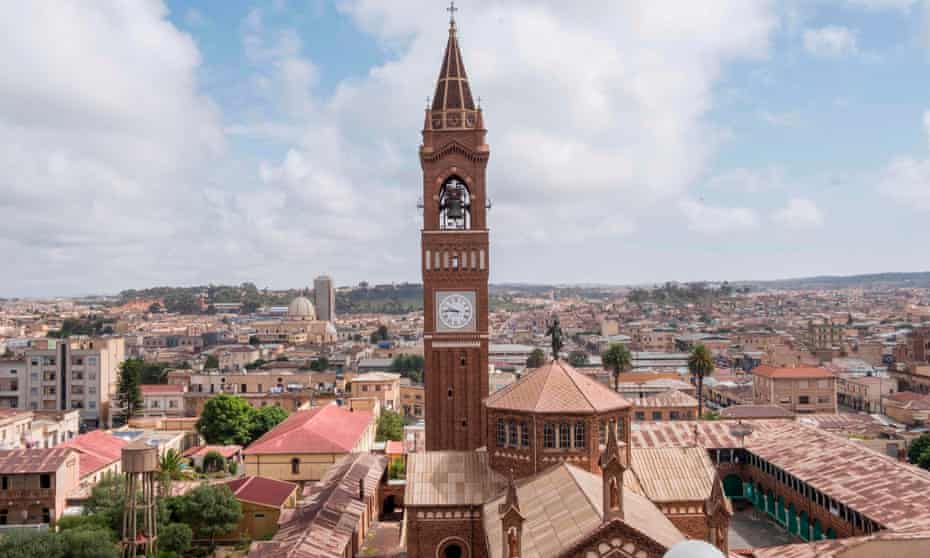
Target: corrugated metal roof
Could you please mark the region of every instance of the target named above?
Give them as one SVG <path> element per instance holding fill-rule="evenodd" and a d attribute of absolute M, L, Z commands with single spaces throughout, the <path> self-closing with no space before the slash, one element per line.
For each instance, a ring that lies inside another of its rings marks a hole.
<path fill-rule="evenodd" d="M 716 478 L 716 470 L 709 458 L 705 449 L 700 447 L 677 447 L 675 448 L 633 448 L 631 452 L 632 466 L 632 475 L 628 473 L 624 478 L 635 476 L 644 495 L 654 502 L 704 501 L 710 498 Z"/>

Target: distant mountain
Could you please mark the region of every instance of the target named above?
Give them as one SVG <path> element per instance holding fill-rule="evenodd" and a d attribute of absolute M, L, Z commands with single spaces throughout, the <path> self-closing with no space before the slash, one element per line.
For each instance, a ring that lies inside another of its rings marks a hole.
<path fill-rule="evenodd" d="M 739 281 L 732 283 L 736 285 L 742 285 L 765 289 L 830 289 L 853 288 L 930 288 L 930 272 L 887 272 L 881 273 L 841 276 L 821 276 L 763 281 Z"/>

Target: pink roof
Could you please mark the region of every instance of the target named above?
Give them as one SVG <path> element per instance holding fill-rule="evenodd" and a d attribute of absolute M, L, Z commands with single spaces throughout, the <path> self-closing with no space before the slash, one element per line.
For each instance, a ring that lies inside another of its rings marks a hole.
<path fill-rule="evenodd" d="M 401 455 L 405 453 L 403 443 L 400 441 L 395 441 L 391 440 L 386 442 L 385 453 L 389 455 Z"/>
<path fill-rule="evenodd" d="M 350 453 L 373 419 L 371 412 L 351 411 L 333 404 L 294 413 L 280 424 L 247 447 L 243 454 L 318 453 Z"/>
<path fill-rule="evenodd" d="M 189 458 L 206 456 L 209 452 L 214 451 L 218 453 L 227 459 L 233 456 L 242 450 L 242 446 L 236 445 L 205 445 L 201 446 L 194 446 L 183 452 L 183 457 Z"/>
<path fill-rule="evenodd" d="M 632 405 L 620 395 L 605 385 L 577 371 L 566 362 L 559 360 L 549 362 L 533 370 L 516 382 L 505 387 L 490 395 L 485 401 L 486 408 L 539 413 L 593 413 L 628 408 Z"/>
<path fill-rule="evenodd" d="M 180 394 L 184 392 L 184 386 L 177 384 L 148 384 L 140 386 L 141 393 L 144 395 L 165 394 Z"/>
<path fill-rule="evenodd" d="M 101 430 L 95 430 L 76 437 L 69 441 L 59 445 L 58 447 L 70 447 L 80 452 L 80 476 L 84 477 L 108 466 L 120 459 L 122 448 L 129 443 L 125 440 Z"/>
<path fill-rule="evenodd" d="M 225 483 L 239 500 L 271 507 L 279 508 L 284 505 L 297 488 L 297 484 L 258 476 L 245 476 Z"/>

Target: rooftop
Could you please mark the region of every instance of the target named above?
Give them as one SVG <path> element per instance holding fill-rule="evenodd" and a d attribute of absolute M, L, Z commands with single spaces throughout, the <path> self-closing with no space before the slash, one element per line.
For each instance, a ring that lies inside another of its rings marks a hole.
<path fill-rule="evenodd" d="M 350 410 L 331 404 L 295 413 L 247 447 L 243 454 L 301 453 L 305 454 L 318 453 L 350 453 L 373 420 L 373 416 L 370 412 Z"/>
<path fill-rule="evenodd" d="M 80 435 L 58 446 L 76 449 L 80 454 L 80 476 L 85 477 L 107 467 L 120 459 L 122 448 L 129 444 L 126 440 L 102 430 L 96 430 Z"/>
<path fill-rule="evenodd" d="M 490 468 L 487 452 L 481 451 L 460 452 L 452 451 L 434 451 L 408 454 L 406 471 L 407 489 L 404 505 L 411 506 L 480 505 L 504 488 L 506 482 L 504 478 Z"/>
<path fill-rule="evenodd" d="M 811 379 L 834 378 L 837 376 L 823 368 L 817 367 L 794 367 L 790 368 L 784 367 L 776 367 L 768 365 L 760 365 L 752 370 L 753 375 L 776 379 Z"/>
<path fill-rule="evenodd" d="M 0 474 L 49 473 L 54 473 L 72 456 L 77 453 L 68 448 L 56 447 L 43 449 L 21 449 L 0 451 Z"/>
<path fill-rule="evenodd" d="M 259 476 L 245 476 L 225 483 L 231 490 L 238 500 L 269 507 L 278 508 L 282 507 L 298 488 L 297 484 Z"/>

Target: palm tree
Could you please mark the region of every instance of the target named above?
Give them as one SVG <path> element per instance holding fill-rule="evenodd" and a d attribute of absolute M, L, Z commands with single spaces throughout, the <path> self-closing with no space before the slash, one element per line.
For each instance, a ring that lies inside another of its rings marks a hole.
<path fill-rule="evenodd" d="M 159 478 L 163 497 L 170 497 L 171 481 L 180 479 L 182 475 L 181 471 L 182 457 L 174 448 L 167 450 L 160 459 L 159 464 Z"/>
<path fill-rule="evenodd" d="M 612 370 L 614 382 L 615 391 L 618 391 L 619 377 L 621 372 L 627 370 L 631 365 L 632 358 L 629 350 L 621 343 L 612 343 L 602 356 L 602 364 Z"/>
<path fill-rule="evenodd" d="M 688 367 L 693 381 L 695 381 L 697 386 L 698 400 L 698 419 L 700 419 L 703 413 L 703 393 L 702 391 L 704 378 L 711 375 L 714 370 L 714 364 L 713 359 L 709 351 L 703 344 L 698 344 L 692 351 L 688 359 Z"/>

